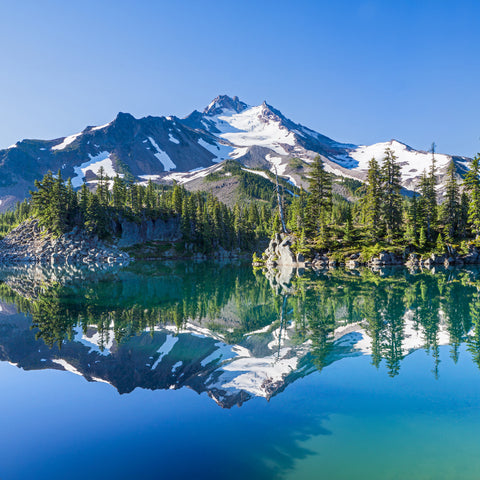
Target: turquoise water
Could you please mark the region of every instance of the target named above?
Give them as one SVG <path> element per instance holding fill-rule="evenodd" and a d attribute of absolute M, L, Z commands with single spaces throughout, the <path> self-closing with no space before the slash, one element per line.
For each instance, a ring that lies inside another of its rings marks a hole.
<path fill-rule="evenodd" d="M 352 273 L 337 271 L 317 276 L 269 278 L 245 265 L 174 264 L 157 267 L 145 265 L 108 275 L 19 269 L 0 272 L 0 479 L 77 479 L 244 478 L 277 479 L 479 479 L 480 394 L 479 275 L 477 271 L 450 271 L 412 275 L 405 271 Z"/>

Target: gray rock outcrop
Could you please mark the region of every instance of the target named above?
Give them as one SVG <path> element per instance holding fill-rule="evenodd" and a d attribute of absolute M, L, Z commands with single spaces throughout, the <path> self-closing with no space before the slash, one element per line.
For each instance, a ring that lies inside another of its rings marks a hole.
<path fill-rule="evenodd" d="M 297 267 L 300 263 L 304 266 L 302 262 L 297 262 L 297 258 L 290 248 L 293 244 L 294 240 L 292 236 L 285 234 L 276 234 L 270 243 L 265 253 L 267 259 L 266 264 L 273 266 L 279 265 L 286 266 L 293 266 Z"/>
<path fill-rule="evenodd" d="M 4 264 L 27 263 L 38 263 L 56 265 L 68 264 L 66 265 L 81 264 L 98 267 L 111 264 L 122 265 L 130 261 L 129 255 L 121 250 L 115 244 L 109 244 L 75 228 L 70 232 L 57 237 L 47 230 L 40 227 L 37 220 L 33 219 L 24 222 L 10 232 L 0 243 L 0 263 Z"/>
<path fill-rule="evenodd" d="M 166 220 L 161 219 L 147 220 L 140 222 L 123 221 L 119 223 L 120 234 L 117 243 L 118 247 L 128 247 L 137 244 L 152 241 L 178 241 L 181 237 L 180 221 L 179 218 L 170 218 Z"/>

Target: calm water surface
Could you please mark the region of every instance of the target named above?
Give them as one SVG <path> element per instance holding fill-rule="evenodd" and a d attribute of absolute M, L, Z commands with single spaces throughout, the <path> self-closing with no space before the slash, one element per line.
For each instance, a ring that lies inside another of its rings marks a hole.
<path fill-rule="evenodd" d="M 99 275 L 71 270 L 58 271 L 31 268 L 0 270 L 0 479 L 162 479 L 166 478 L 337 479 L 474 479 L 480 478 L 480 274 L 475 269 L 411 274 L 405 270 L 378 273 L 333 271 L 319 275 L 268 277 L 246 265 L 169 264 L 139 265 L 123 271 Z"/>

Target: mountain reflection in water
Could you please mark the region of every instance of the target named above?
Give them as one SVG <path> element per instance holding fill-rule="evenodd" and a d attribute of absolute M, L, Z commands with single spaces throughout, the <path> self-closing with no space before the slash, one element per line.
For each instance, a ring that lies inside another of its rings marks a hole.
<path fill-rule="evenodd" d="M 139 264 L 125 270 L 96 275 L 88 271 L 47 269 L 29 266 L 0 270 L 0 358 L 26 370 L 47 369 L 67 370 L 83 376 L 89 381 L 108 382 L 121 393 L 128 393 L 138 387 L 149 389 L 177 389 L 186 386 L 200 393 L 205 392 L 224 408 L 239 405 L 253 397 L 273 397 L 298 378 L 319 370 L 344 357 L 358 355 L 371 355 L 371 362 L 376 368 L 384 361 L 390 376 L 400 374 L 402 359 L 412 351 L 423 348 L 431 355 L 432 375 L 439 376 L 439 345 L 450 344 L 452 362 L 457 362 L 461 344 L 465 343 L 473 361 L 480 366 L 480 274 L 476 269 L 412 274 L 403 269 L 394 270 L 385 277 L 366 269 L 356 273 L 340 270 L 291 277 L 267 275 L 241 264 L 173 263 L 156 266 Z"/>

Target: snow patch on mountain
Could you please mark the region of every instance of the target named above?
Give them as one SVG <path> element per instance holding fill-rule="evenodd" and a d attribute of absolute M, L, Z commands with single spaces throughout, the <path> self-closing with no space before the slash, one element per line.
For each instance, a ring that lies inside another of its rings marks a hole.
<path fill-rule="evenodd" d="M 373 157 L 380 163 L 382 162 L 387 148 L 391 149 L 398 160 L 397 160 L 402 169 L 402 181 L 419 177 L 424 170 L 429 170 L 432 160 L 432 154 L 427 152 L 415 150 L 400 142 L 394 141 L 377 143 L 369 146 L 359 146 L 348 154 L 350 158 L 355 161 L 355 166 L 346 168 L 357 168 L 364 171 L 368 170 L 368 163 Z M 451 159 L 450 155 L 440 154 L 434 154 L 438 169 L 446 168 Z"/>
<path fill-rule="evenodd" d="M 116 174 L 112 161 L 110 158 L 110 152 L 104 151 L 94 156 L 89 153 L 89 161 L 81 164 L 80 166 L 74 167 L 75 176 L 72 179 L 72 186 L 75 188 L 80 187 L 82 184 L 87 171 L 92 171 L 96 175 L 98 175 L 100 168 L 103 167 L 105 175 L 113 178 Z"/>
<path fill-rule="evenodd" d="M 139 175 L 139 177 L 140 179 L 148 181 L 149 180 L 158 180 L 163 177 L 162 176 L 157 174 L 152 174 L 154 175 Z"/>
<path fill-rule="evenodd" d="M 152 137 L 149 136 L 148 138 L 153 147 L 157 150 L 157 153 L 154 153 L 154 156 L 161 162 L 163 166 L 165 171 L 168 171 L 176 169 L 176 166 L 167 154 L 162 150 L 160 148 Z"/>
<path fill-rule="evenodd" d="M 66 147 L 75 141 L 78 137 L 82 135 L 82 132 L 76 134 L 65 137 L 62 141 L 62 142 L 52 147 L 51 148 L 52 151 L 57 151 L 65 149 Z"/>
<path fill-rule="evenodd" d="M 248 172 L 261 176 L 266 179 L 269 180 L 271 180 L 267 173 L 263 171 L 255 170 L 246 168 L 242 168 L 242 170 Z"/>
<path fill-rule="evenodd" d="M 267 162 L 268 160 L 271 165 L 270 169 L 274 174 L 283 175 L 287 166 L 287 162 L 286 164 L 281 157 L 278 157 L 267 154 L 266 156 Z"/>
<path fill-rule="evenodd" d="M 198 139 L 198 144 L 213 154 L 216 157 L 211 161 L 216 162 L 220 162 L 229 158 L 234 150 L 233 147 L 219 143 L 213 144 L 209 143 L 202 139 Z"/>
<path fill-rule="evenodd" d="M 170 133 L 167 135 L 169 135 L 169 139 L 171 142 L 176 144 L 180 144 L 180 141 L 176 138 Z"/>
<path fill-rule="evenodd" d="M 234 145 L 240 147 L 246 147 L 254 145 L 266 147 L 282 155 L 288 154 L 283 145 L 295 146 L 296 142 L 295 135 L 277 121 L 265 118 L 265 105 L 255 106 L 238 113 L 232 110 L 225 110 L 219 115 L 211 117 L 216 127 L 220 132 L 220 137 L 225 139 Z"/>
<path fill-rule="evenodd" d="M 212 166 L 204 168 L 202 167 L 194 169 L 188 172 L 175 172 L 163 177 L 163 180 L 170 181 L 175 181 L 181 184 L 207 176 L 208 174 L 220 169 L 223 167 L 216 164 Z"/>
<path fill-rule="evenodd" d="M 109 123 L 99 126 L 93 127 L 92 126 L 91 131 L 95 131 L 100 130 L 109 126 L 112 122 L 109 122 Z"/>

